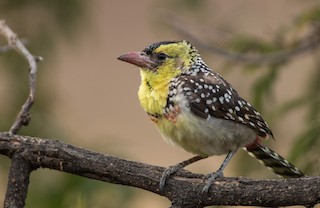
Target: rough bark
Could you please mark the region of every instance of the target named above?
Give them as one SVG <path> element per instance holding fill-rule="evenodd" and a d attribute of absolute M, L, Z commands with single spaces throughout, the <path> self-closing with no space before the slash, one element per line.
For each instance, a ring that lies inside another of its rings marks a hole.
<path fill-rule="evenodd" d="M 235 205 L 258 206 L 266 206 L 270 207 L 279 206 L 304 205 L 312 205 L 320 202 L 320 177 L 307 177 L 295 179 L 287 179 L 257 180 L 242 178 L 226 178 L 215 181 L 207 196 L 201 196 L 204 176 L 199 174 L 193 174 L 187 171 L 179 171 L 174 177 L 170 178 L 163 193 L 159 191 L 159 182 L 161 175 L 165 168 L 126 160 L 80 148 L 54 140 L 16 135 L 1 132 L 0 135 L 0 154 L 4 154 L 13 159 L 9 178 L 13 178 L 17 181 L 22 181 L 25 186 L 18 189 L 13 187 L 13 192 L 8 190 L 7 194 L 12 194 L 19 198 L 21 203 L 16 203 L 23 206 L 28 183 L 28 177 L 24 174 L 11 175 L 20 171 L 23 173 L 30 173 L 32 169 L 43 168 L 47 168 L 70 173 L 93 179 L 140 188 L 166 197 L 172 202 L 172 207 L 203 207 L 211 205 Z M 19 166 L 15 165 L 16 157 L 19 161 L 23 161 L 24 166 Z M 11 170 L 16 167 L 16 171 Z"/>

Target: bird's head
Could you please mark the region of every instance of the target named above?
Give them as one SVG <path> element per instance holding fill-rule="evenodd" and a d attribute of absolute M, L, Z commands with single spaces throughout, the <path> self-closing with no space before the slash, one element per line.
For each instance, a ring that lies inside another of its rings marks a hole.
<path fill-rule="evenodd" d="M 150 76 L 155 76 L 159 75 L 163 78 L 172 78 L 188 70 L 195 61 L 198 56 L 198 51 L 187 41 L 183 40 L 181 41 L 166 41 L 154 43 L 147 47 L 142 51 L 129 52 L 118 57 L 118 59 L 135 65 L 141 68 L 142 73 L 146 73 L 152 75 Z"/>

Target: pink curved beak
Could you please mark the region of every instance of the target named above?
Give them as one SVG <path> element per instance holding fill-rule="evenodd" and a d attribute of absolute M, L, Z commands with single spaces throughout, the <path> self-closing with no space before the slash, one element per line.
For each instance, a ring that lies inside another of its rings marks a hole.
<path fill-rule="evenodd" d="M 119 60 L 130 63 L 142 68 L 147 68 L 151 69 L 155 67 L 157 64 L 153 61 L 150 58 L 146 53 L 142 52 L 138 52 L 134 51 L 135 52 L 129 52 L 122 55 L 117 58 Z"/>

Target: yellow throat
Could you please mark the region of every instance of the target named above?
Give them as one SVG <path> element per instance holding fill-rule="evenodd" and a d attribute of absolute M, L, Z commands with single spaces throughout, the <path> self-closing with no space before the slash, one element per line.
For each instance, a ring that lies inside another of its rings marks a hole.
<path fill-rule="evenodd" d="M 141 80 L 141 84 L 139 88 L 138 95 L 140 103 L 142 107 L 148 114 L 155 115 L 160 115 L 163 113 L 163 109 L 167 103 L 167 99 L 169 88 L 169 84 L 171 77 L 175 77 L 178 73 L 176 74 L 172 74 L 172 71 L 167 69 L 167 72 L 161 72 L 161 73 L 140 69 Z M 162 69 L 165 71 L 166 69 Z M 168 67 L 163 67 L 166 68 Z"/>

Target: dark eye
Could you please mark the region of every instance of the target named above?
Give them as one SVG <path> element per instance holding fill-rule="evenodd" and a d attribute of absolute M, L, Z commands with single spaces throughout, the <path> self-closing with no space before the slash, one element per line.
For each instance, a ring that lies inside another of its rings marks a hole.
<path fill-rule="evenodd" d="M 163 53 L 161 53 L 157 54 L 157 56 L 158 60 L 163 61 L 168 57 L 167 55 Z"/>

